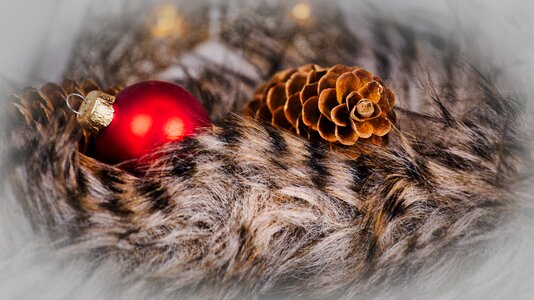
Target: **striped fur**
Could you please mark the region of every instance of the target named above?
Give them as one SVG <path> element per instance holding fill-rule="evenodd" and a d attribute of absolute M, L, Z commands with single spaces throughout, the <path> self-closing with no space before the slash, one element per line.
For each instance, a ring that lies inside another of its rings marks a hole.
<path fill-rule="evenodd" d="M 177 81 L 202 99 L 216 125 L 209 131 L 159 149 L 152 164 L 146 165 L 142 174 L 133 175 L 101 163 L 77 151 L 81 130 L 62 102 L 66 92 L 54 85 L 23 91 L 14 102 L 18 103 L 8 135 L 8 175 L 21 203 L 38 232 L 42 232 L 75 255 L 84 254 L 95 264 L 112 264 L 124 274 L 126 282 L 140 282 L 160 294 L 196 298 L 319 297 L 348 298 L 362 297 L 382 288 L 405 284 L 428 272 L 453 272 L 477 261 L 469 256 L 492 243 L 487 234 L 513 218 L 519 189 L 527 182 L 531 162 L 524 147 L 530 142 L 524 132 L 529 117 L 524 98 L 498 90 L 490 68 L 482 69 L 480 62 L 468 60 L 453 41 L 368 12 L 360 12 L 359 18 L 343 18 L 341 12 L 329 6 L 311 27 L 302 28 L 276 12 L 281 6 L 245 7 L 235 15 L 223 9 L 223 28 L 215 44 L 230 52 L 241 50 L 239 65 L 225 66 L 197 56 L 198 65 L 190 66 L 179 59 L 195 57 L 196 40 L 176 50 L 176 62 L 153 71 L 154 77 Z M 397 94 L 399 120 L 388 147 L 367 146 L 369 154 L 351 159 L 272 127 L 236 115 L 258 83 L 280 69 L 311 62 L 329 66 L 338 63 L 362 65 L 382 77 Z M 125 85 L 147 76 L 120 58 L 110 67 L 109 47 L 91 56 L 82 49 L 97 37 L 90 35 L 81 38 L 81 50 L 74 53 L 67 76 L 79 81 L 93 77 L 101 86 Z M 139 25 L 126 30 L 121 22 L 105 37 L 108 41 L 121 36 L 134 45 L 143 34 Z M 253 11 L 273 11 L 276 26 L 256 16 Z M 127 51 L 141 51 L 121 44 L 121 57 L 131 57 Z M 146 49 L 144 60 L 155 60 Z M 51 88 L 57 90 L 55 98 L 49 97 Z M 242 71 L 252 65 L 254 72 Z"/>

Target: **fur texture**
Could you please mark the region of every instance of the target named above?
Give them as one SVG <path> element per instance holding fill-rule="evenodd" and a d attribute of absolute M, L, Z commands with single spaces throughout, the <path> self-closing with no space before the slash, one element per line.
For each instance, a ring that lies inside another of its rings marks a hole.
<path fill-rule="evenodd" d="M 498 88 L 492 67 L 470 58 L 454 41 L 367 10 L 346 16 L 337 8 L 317 3 L 315 9 L 322 12 L 304 27 L 277 11 L 287 8 L 282 4 L 264 4 L 242 6 L 237 12 L 222 4 L 219 11 L 220 29 L 208 40 L 191 38 L 182 44 L 162 45 L 148 38 L 143 24 L 127 19 L 107 25 L 118 27 L 107 35 L 89 33 L 81 38 L 79 49 L 74 51 L 67 77 L 80 81 L 91 77 L 104 87 L 123 85 L 147 78 L 174 80 L 192 91 L 208 109 L 216 125 L 213 130 L 157 150 L 162 156 L 139 177 L 99 162 L 77 151 L 81 130 L 62 102 L 63 92 L 51 84 L 42 88 L 59 90 L 54 100 L 34 88 L 25 90 L 14 102 L 19 103 L 10 121 L 7 167 L 9 181 L 35 230 L 48 236 L 65 255 L 83 255 L 95 266 L 106 265 L 118 270 L 126 285 L 139 284 L 165 296 L 220 298 L 301 297 L 364 298 L 385 287 L 401 286 L 432 273 L 441 273 L 445 279 L 484 259 L 484 247 L 491 247 L 493 231 L 508 222 L 516 213 L 518 194 L 528 181 L 532 162 L 526 148 L 532 140 L 526 133 L 531 117 L 523 97 Z M 249 99 L 255 86 L 278 70 L 307 63 L 360 65 L 381 76 L 397 95 L 398 126 L 387 147 L 369 148 L 371 154 L 352 160 L 277 129 L 235 115 Z M 211 51 L 221 54 L 226 63 L 217 63 L 217 56 L 205 57 Z M 154 49 L 167 49 L 167 56 L 154 57 Z M 100 51 L 89 46 L 97 39 L 103 42 Z M 200 5 L 194 16 L 206 17 Z M 268 18 L 258 18 L 257 14 L 272 15 Z"/>

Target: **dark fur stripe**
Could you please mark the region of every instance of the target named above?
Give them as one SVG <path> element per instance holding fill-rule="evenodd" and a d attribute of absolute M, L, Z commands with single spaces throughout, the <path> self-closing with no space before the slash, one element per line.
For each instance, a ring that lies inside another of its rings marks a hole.
<path fill-rule="evenodd" d="M 427 180 L 428 180 L 428 170 L 421 159 L 414 159 L 414 161 L 406 157 L 403 161 L 405 165 L 406 175 L 407 173 L 408 177 L 416 181 L 423 183 Z"/>
<path fill-rule="evenodd" d="M 388 55 L 384 54 L 383 52 L 379 50 L 375 50 L 373 53 L 377 61 L 377 68 L 378 74 L 381 74 L 381 78 L 385 81 L 388 81 L 391 67 L 391 63 Z"/>
<path fill-rule="evenodd" d="M 325 151 L 320 144 L 312 143 L 307 143 L 306 147 L 309 154 L 307 165 L 310 170 L 311 174 L 311 180 L 314 185 L 319 189 L 323 189 L 326 185 L 330 174 L 324 164 L 325 155 Z"/>
<path fill-rule="evenodd" d="M 186 155 L 188 156 L 182 157 L 183 158 L 173 160 L 173 168 L 171 172 L 172 175 L 175 176 L 180 177 L 185 179 L 190 178 L 195 174 L 196 170 L 196 162 L 194 156 L 190 155 Z"/>
<path fill-rule="evenodd" d="M 380 75 L 383 80 L 388 81 L 391 70 L 391 64 L 390 57 L 383 49 L 387 50 L 392 48 L 391 42 L 386 31 L 383 30 L 383 23 L 378 20 L 373 29 L 373 33 L 376 38 L 377 42 L 382 46 L 373 50 L 373 54 L 376 60 L 377 64 L 377 69 Z"/>
<path fill-rule="evenodd" d="M 86 195 L 88 191 L 88 182 L 87 178 L 85 174 L 82 170 L 81 168 L 77 168 L 75 172 L 76 176 L 76 183 L 78 184 L 77 188 L 78 192 L 82 195 Z"/>
<path fill-rule="evenodd" d="M 242 133 L 239 129 L 239 125 L 237 125 L 235 121 L 231 120 L 227 120 L 220 124 L 222 131 L 218 136 L 219 139 L 228 145 L 233 146 L 237 146 L 235 145 L 239 144 L 242 139 L 243 134 Z"/>
<path fill-rule="evenodd" d="M 404 42 L 404 46 L 401 52 L 404 57 L 402 66 L 405 74 L 412 74 L 413 72 L 412 67 L 413 69 L 413 65 L 411 62 L 416 59 L 417 53 L 417 48 L 415 42 L 415 35 L 413 29 L 408 27 L 400 26 L 396 29 L 402 38 Z"/>
<path fill-rule="evenodd" d="M 271 143 L 271 147 L 273 150 L 275 156 L 283 156 L 288 154 L 288 148 L 287 144 L 285 140 L 280 133 L 280 131 L 271 126 L 264 124 L 264 127 L 267 132 L 269 136 L 269 140 Z"/>
<path fill-rule="evenodd" d="M 101 178 L 101 182 L 104 186 L 104 187 L 114 193 L 123 193 L 123 190 L 119 187 L 125 183 L 122 179 L 121 177 L 122 173 L 119 171 L 109 168 L 103 168 L 98 172 L 97 177 Z"/>
<path fill-rule="evenodd" d="M 447 152 L 444 151 L 433 157 L 437 161 L 443 166 L 462 171 L 466 171 L 473 170 L 473 166 L 471 162 L 468 160 L 460 156 L 453 153 Z"/>
<path fill-rule="evenodd" d="M 100 207 L 120 217 L 125 217 L 130 215 L 134 212 L 126 208 L 125 208 L 121 202 L 121 198 L 119 197 L 115 197 L 106 202 L 100 203 Z"/>
<path fill-rule="evenodd" d="M 369 178 L 372 173 L 372 168 L 368 164 L 368 159 L 366 155 L 360 155 L 356 160 L 352 160 L 347 164 L 349 164 L 353 180 L 353 182 L 351 185 L 351 189 L 356 192 L 360 193 L 364 187 L 368 178 Z"/>
<path fill-rule="evenodd" d="M 156 212 L 160 211 L 166 213 L 170 212 L 173 206 L 171 201 L 171 197 L 168 193 L 166 189 L 160 183 L 153 181 L 147 181 L 142 184 L 140 191 L 143 195 L 147 197 L 150 204 L 150 209 L 152 212 Z"/>
<path fill-rule="evenodd" d="M 193 177 L 196 172 L 196 160 L 195 156 L 197 152 L 200 147 L 200 143 L 196 139 L 192 138 L 188 138 L 180 143 L 180 149 L 175 151 L 178 152 L 172 156 L 171 163 L 173 167 L 171 171 L 171 175 L 179 177 L 186 179 Z"/>
<path fill-rule="evenodd" d="M 384 222 L 388 223 L 393 219 L 397 217 L 405 211 L 403 204 L 404 200 L 400 198 L 401 192 L 402 194 L 402 189 L 395 189 L 390 195 L 390 193 L 394 186 L 394 182 L 391 182 L 383 191 L 383 193 L 385 200 L 382 211 L 387 218 Z"/>

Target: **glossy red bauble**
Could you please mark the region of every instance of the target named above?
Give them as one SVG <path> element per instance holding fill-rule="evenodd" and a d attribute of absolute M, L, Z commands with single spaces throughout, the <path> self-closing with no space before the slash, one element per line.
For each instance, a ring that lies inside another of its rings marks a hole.
<path fill-rule="evenodd" d="M 116 99 L 113 105 L 114 112 L 111 124 L 102 130 L 95 136 L 96 158 L 106 163 L 113 164 L 139 158 L 148 153 L 156 147 L 168 142 L 177 141 L 195 133 L 199 129 L 210 125 L 208 114 L 196 98 L 183 88 L 175 84 L 161 81 L 147 81 L 132 85 L 124 89 L 116 95 Z"/>

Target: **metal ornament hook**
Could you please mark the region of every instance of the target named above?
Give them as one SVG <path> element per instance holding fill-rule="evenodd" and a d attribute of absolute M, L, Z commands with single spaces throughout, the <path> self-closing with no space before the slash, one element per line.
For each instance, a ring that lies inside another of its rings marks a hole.
<path fill-rule="evenodd" d="M 68 108 L 77 115 L 80 115 L 81 113 L 73 108 L 70 103 L 69 101 L 71 97 L 77 97 L 83 100 L 84 102 L 85 98 L 83 95 L 76 93 L 71 93 L 66 96 L 65 100 Z"/>

